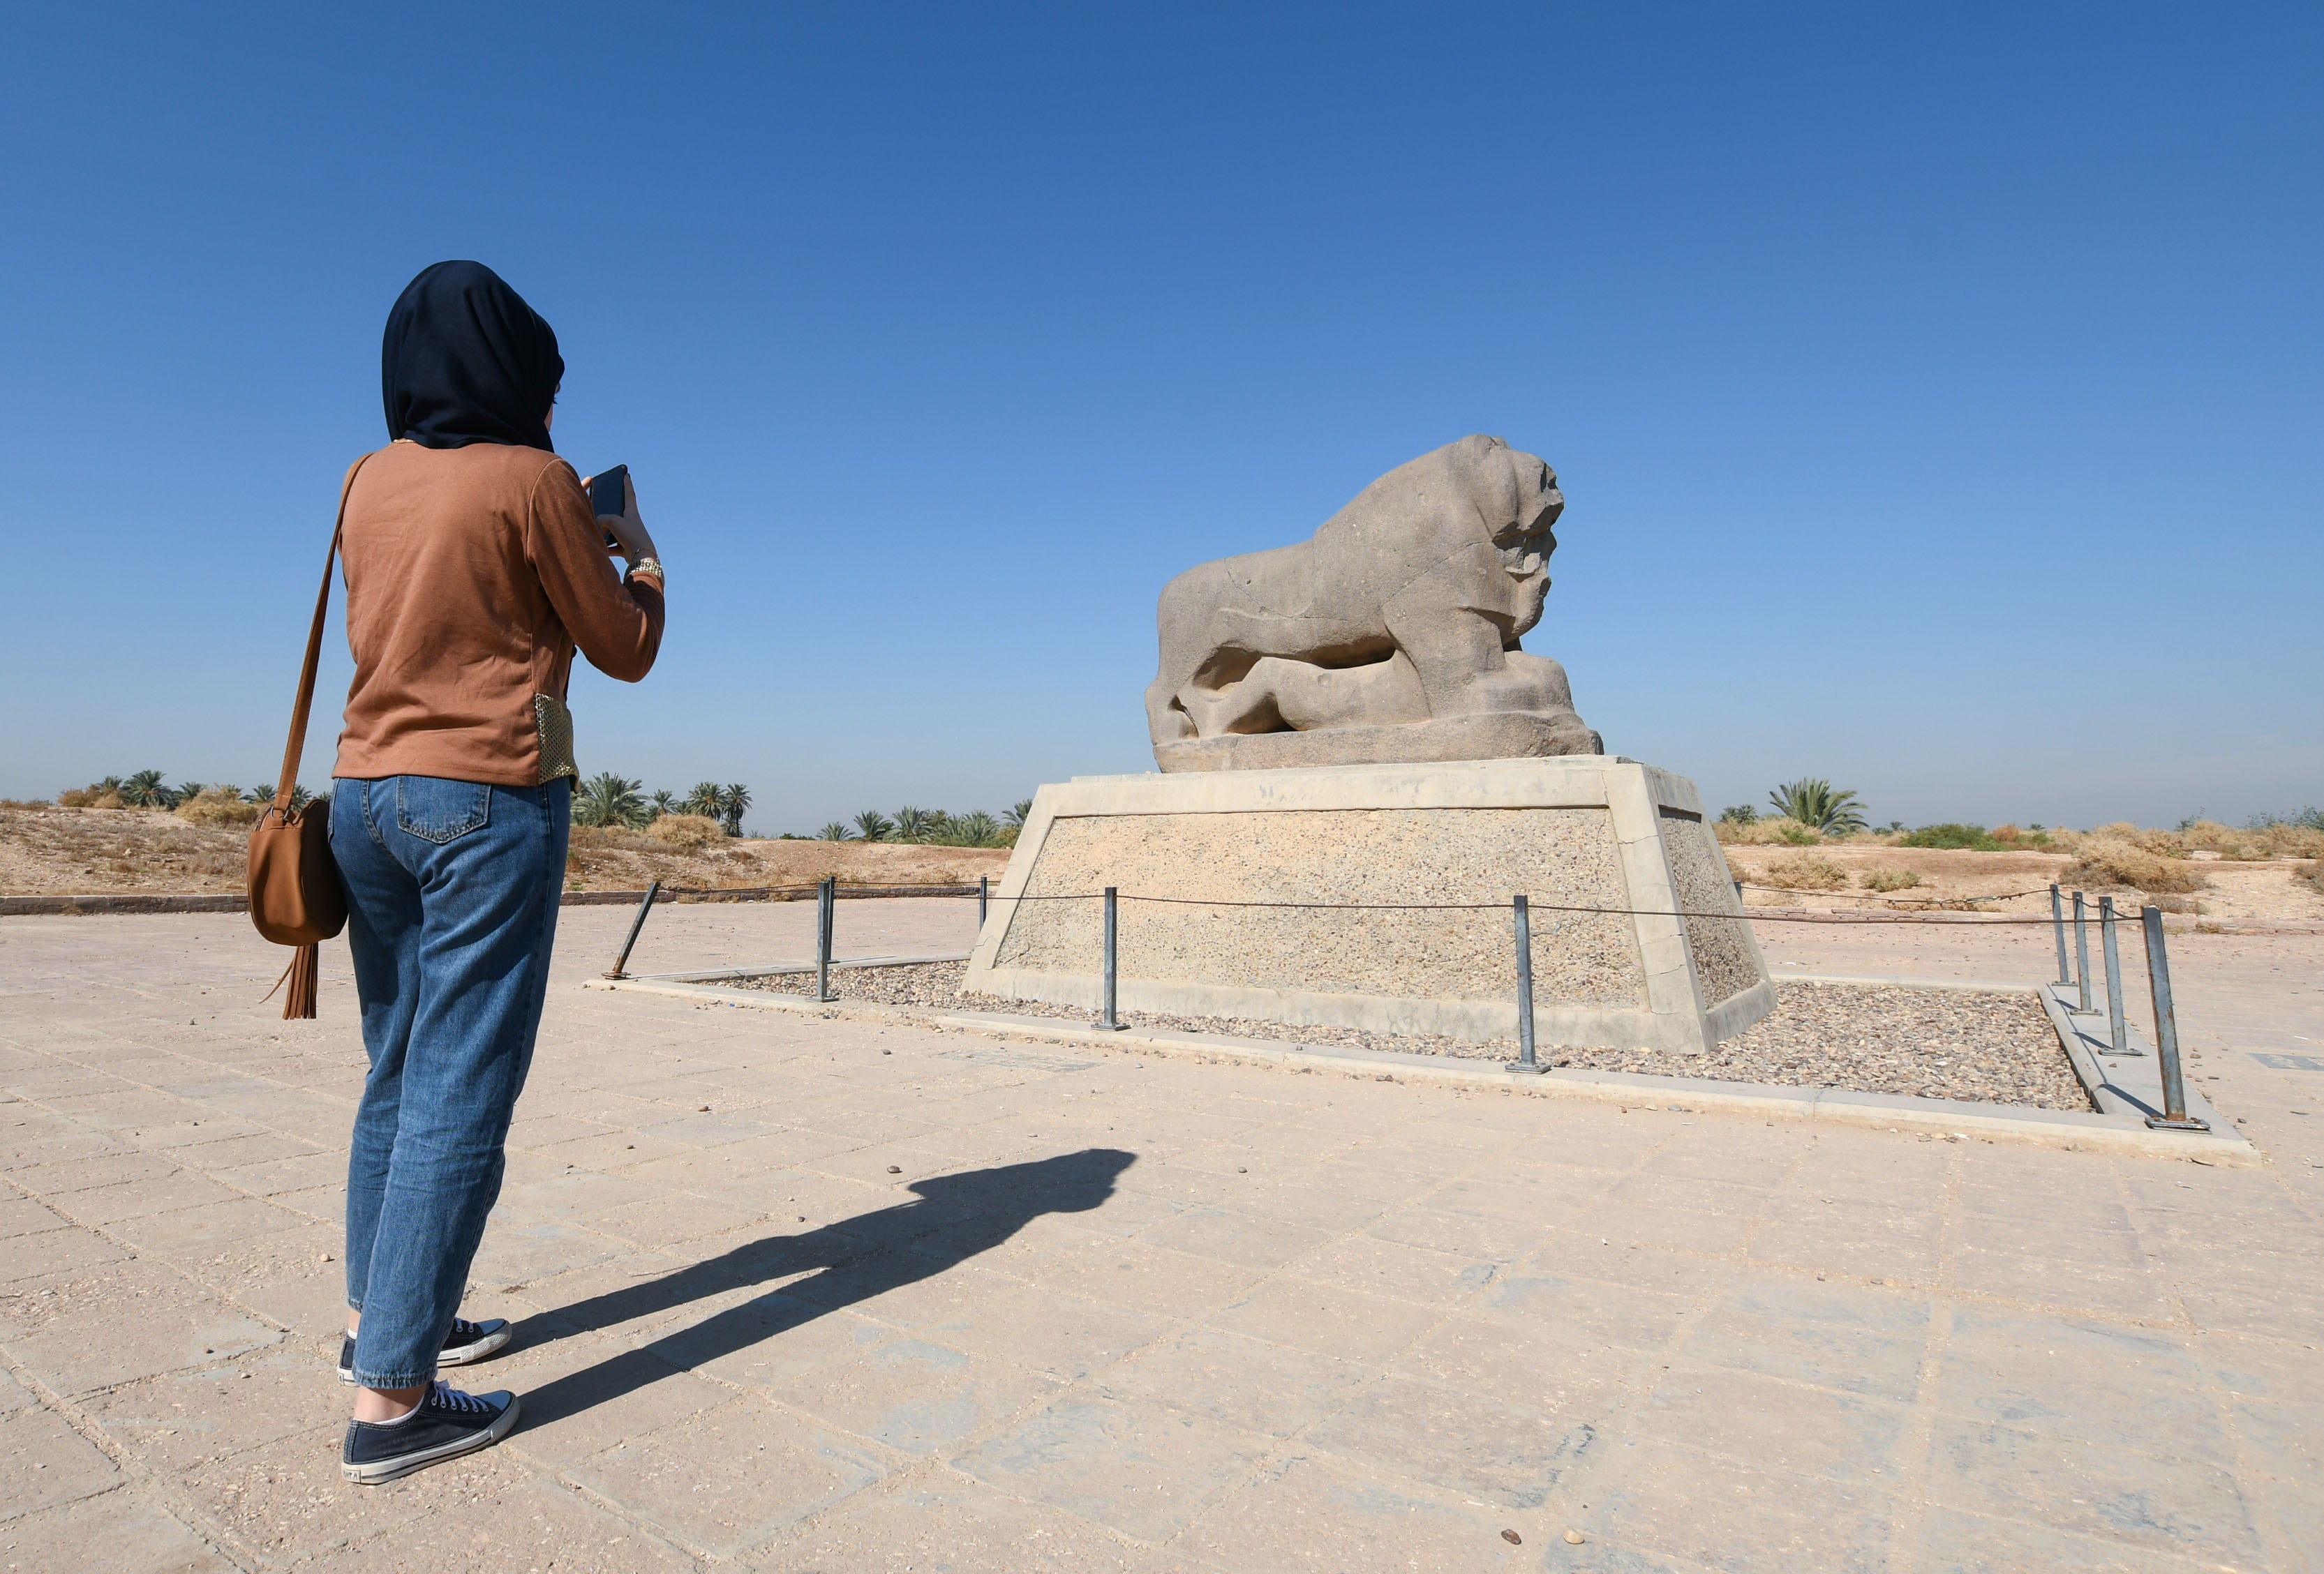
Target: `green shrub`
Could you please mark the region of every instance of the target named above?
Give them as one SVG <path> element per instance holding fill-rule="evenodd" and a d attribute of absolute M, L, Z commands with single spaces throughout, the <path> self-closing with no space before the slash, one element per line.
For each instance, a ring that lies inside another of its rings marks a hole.
<path fill-rule="evenodd" d="M 1905 835 L 1896 845 L 1914 848 L 1987 851 L 2005 851 L 2006 847 L 1980 825 L 1970 824 L 1945 823 L 1921 827 Z"/>

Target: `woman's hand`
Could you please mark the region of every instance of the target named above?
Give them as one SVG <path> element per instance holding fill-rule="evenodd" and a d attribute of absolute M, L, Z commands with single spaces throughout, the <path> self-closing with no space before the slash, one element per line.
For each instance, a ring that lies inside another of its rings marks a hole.
<path fill-rule="evenodd" d="M 632 565 L 645 557 L 659 557 L 653 541 L 639 514 L 633 479 L 625 474 L 623 479 L 624 510 L 621 515 L 596 514 L 598 525 L 616 538 L 616 545 L 608 548 L 609 554 L 621 556 Z M 586 490 L 589 478 L 585 478 L 582 484 Z"/>

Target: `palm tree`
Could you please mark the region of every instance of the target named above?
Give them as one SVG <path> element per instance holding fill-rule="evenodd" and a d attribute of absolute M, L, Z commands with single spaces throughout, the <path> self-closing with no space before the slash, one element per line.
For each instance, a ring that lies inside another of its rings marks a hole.
<path fill-rule="evenodd" d="M 963 815 L 948 817 L 942 839 L 946 844 L 971 847 L 994 846 L 1002 831 L 1001 824 L 989 812 L 980 809 Z"/>
<path fill-rule="evenodd" d="M 752 803 L 752 794 L 745 784 L 731 783 L 724 788 L 721 801 L 721 809 L 727 834 L 732 837 L 739 837 L 742 834 L 742 817 Z"/>
<path fill-rule="evenodd" d="M 682 812 L 681 805 L 674 793 L 668 789 L 658 789 L 650 795 L 649 802 L 650 811 L 650 819 L 658 819 L 665 815 Z"/>
<path fill-rule="evenodd" d="M 858 814 L 853 822 L 860 839 L 868 842 L 881 842 L 890 840 L 896 829 L 894 823 L 878 810 L 868 810 Z"/>
<path fill-rule="evenodd" d="M 585 782 L 574 797 L 572 818 L 576 824 L 592 826 L 635 826 L 646 819 L 644 801 L 641 794 L 641 783 L 611 772 L 602 772 Z"/>
<path fill-rule="evenodd" d="M 1835 791 L 1826 778 L 1803 778 L 1779 786 L 1769 793 L 1769 801 L 1778 814 L 1824 833 L 1846 833 L 1864 830 L 1868 823 L 1853 791 Z"/>
<path fill-rule="evenodd" d="M 682 802 L 686 813 L 717 818 L 721 815 L 724 794 L 718 784 L 707 781 L 696 784 Z"/>
<path fill-rule="evenodd" d="M 828 842 L 844 842 L 853 839 L 853 833 L 846 824 L 834 821 L 825 824 L 816 834 L 816 839 Z"/>
<path fill-rule="evenodd" d="M 121 783 L 116 789 L 125 805 L 135 807 L 167 806 L 167 790 L 163 784 L 163 773 L 156 769 L 138 771 Z"/>
<path fill-rule="evenodd" d="M 932 812 L 908 805 L 899 808 L 895 818 L 895 841 L 919 843 L 928 842 L 940 828 L 945 817 L 942 811 Z"/>
<path fill-rule="evenodd" d="M 167 790 L 166 796 L 168 805 L 173 807 L 199 796 L 208 789 L 208 785 L 198 781 L 187 781 Z"/>

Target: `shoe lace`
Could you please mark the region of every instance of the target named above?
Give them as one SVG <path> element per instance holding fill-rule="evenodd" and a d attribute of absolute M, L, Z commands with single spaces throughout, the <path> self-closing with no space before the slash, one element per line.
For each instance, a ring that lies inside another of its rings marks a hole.
<path fill-rule="evenodd" d="M 431 1401 L 438 1408 L 457 1413 L 489 1413 L 493 1407 L 478 1397 L 453 1387 L 440 1378 L 434 1383 Z"/>

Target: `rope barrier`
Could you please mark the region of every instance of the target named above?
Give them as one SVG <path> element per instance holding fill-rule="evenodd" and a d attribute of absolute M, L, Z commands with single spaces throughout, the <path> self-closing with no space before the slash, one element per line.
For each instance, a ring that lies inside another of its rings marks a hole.
<path fill-rule="evenodd" d="M 1745 889 L 1798 894 L 1809 894 L 1862 900 L 1980 901 L 2006 901 L 2046 895 L 2047 887 L 2027 891 L 1979 896 L 1900 897 L 1883 893 L 1837 890 L 1833 891 L 1813 892 L 1803 888 L 1770 886 L 1748 882 L 1739 882 Z"/>
<path fill-rule="evenodd" d="M 817 885 L 771 887 L 694 887 L 663 884 L 659 888 L 662 897 L 692 897 L 732 899 L 772 898 L 806 899 L 817 894 Z M 935 884 L 925 886 L 862 886 L 839 888 L 842 895 L 877 896 L 906 895 L 937 897 L 978 895 L 977 886 L 959 884 Z"/>
<path fill-rule="evenodd" d="M 1339 911 L 1508 911 L 1509 901 L 1456 903 L 1314 903 L 1156 897 L 1122 892 L 1116 898 L 1121 902 L 1239 908 Z M 1828 921 L 1814 916 L 1743 911 L 1666 910 L 1555 904 L 1533 901 L 1532 911 L 1627 916 L 1784 923 L 1816 923 Z M 1068 901 L 1103 901 L 1104 892 L 1006 896 L 994 892 L 993 902 Z M 1990 925 L 2051 925 L 2054 921 L 2048 915 L 1976 915 L 1982 924 Z M 1852 915 L 1854 921 L 1867 923 L 1914 923 L 1925 921 L 1925 914 Z"/>
<path fill-rule="evenodd" d="M 1122 902 L 1224 908 L 1363 912 L 1505 912 L 1510 907 L 1508 900 L 1476 902 L 1325 903 L 1162 897 L 1124 892 L 1117 897 Z M 1822 923 L 1831 916 L 1742 911 L 1640 909 L 1534 901 L 1532 911 L 1579 915 L 1776 923 Z M 803 900 L 817 894 L 818 887 L 708 888 L 662 886 L 659 897 L 691 897 L 732 899 L 786 897 Z M 835 896 L 909 895 L 936 897 L 979 896 L 977 886 L 838 888 Z M 1004 895 L 991 890 L 989 899 L 997 903 L 1103 901 L 1104 892 Z M 2050 925 L 2055 921 L 2049 915 L 1969 913 L 1986 925 Z M 1853 922 L 1907 924 L 1928 921 L 1928 909 L 1913 912 L 1850 913 Z M 1950 901 L 2005 901 L 2042 895 L 2043 890 L 1981 897 L 1928 898 Z M 1746 885 L 1747 889 L 1793 893 L 1791 888 Z M 1809 893 L 1862 898 L 1863 893 Z"/>
<path fill-rule="evenodd" d="M 1126 1028 L 1118 1013 L 1118 903 L 1124 899 L 1154 905 L 1302 911 L 1504 911 L 1504 903 L 1323 903 L 1139 896 L 1108 888 L 1097 893 L 1046 893 L 1000 897 L 1001 901 L 1102 901 L 1102 1011 L 1094 1026 L 1111 1031 Z M 2149 1128 L 2197 1131 L 2210 1129 L 2205 1121 L 2189 1117 L 2178 1055 L 2161 910 L 2149 904 L 2138 915 L 2154 1003 L 2156 1047 L 2164 1101 L 2163 1113 L 2146 1118 Z M 1541 904 L 1542 911 L 1618 916 L 1784 923 L 1851 922 L 1904 924 L 1930 922 L 1926 913 L 1751 914 L 1738 900 L 1736 911 L 1652 910 L 1573 904 Z M 1545 1074 L 1536 1049 L 1529 897 L 1515 893 L 1505 905 L 1514 919 L 1519 1058 L 1505 1068 L 1513 1073 Z M 835 1000 L 829 986 L 837 879 L 835 874 L 819 881 L 815 1000 Z M 2102 899 L 2099 921 L 2104 945 L 2114 1054 L 2126 1052 L 2115 914 L 2110 899 Z M 1970 914 L 1984 925 L 2049 925 L 2057 932 L 2061 986 L 2068 981 L 2063 916 L 2058 911 L 2059 887 L 2052 885 L 2051 915 Z M 2071 980 L 2079 985 L 2080 1009 L 2089 1011 L 2091 1005 L 2084 892 L 2073 892 L 2077 957 Z M 649 886 L 608 979 L 625 979 L 627 962 L 647 916 L 663 888 L 658 881 Z M 976 888 L 918 888 L 930 894 L 975 895 L 981 924 L 989 918 L 990 883 L 981 879 Z M 769 894 L 793 888 L 729 888 L 724 895 Z M 899 895 L 914 888 L 858 888 L 858 895 Z M 672 894 L 715 895 L 718 888 L 670 888 Z"/>

